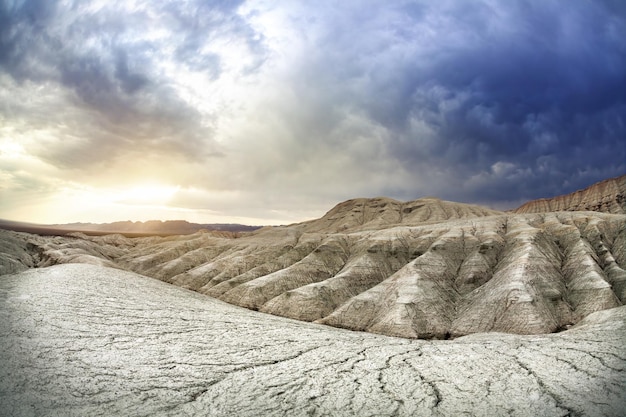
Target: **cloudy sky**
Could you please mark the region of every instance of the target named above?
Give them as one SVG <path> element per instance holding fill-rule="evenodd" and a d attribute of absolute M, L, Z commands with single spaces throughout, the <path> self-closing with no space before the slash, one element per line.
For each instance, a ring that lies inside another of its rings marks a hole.
<path fill-rule="evenodd" d="M 384 196 L 407 200 L 430 196 L 504 209 L 515 207 L 527 200 L 575 191 L 603 179 L 626 173 L 626 2 L 619 0 L 440 0 L 394 1 L 346 0 L 338 1 L 114 0 L 0 0 L 0 218 L 41 223 L 162 219 L 255 224 L 282 224 L 318 217 L 339 202 L 350 198 Z"/>

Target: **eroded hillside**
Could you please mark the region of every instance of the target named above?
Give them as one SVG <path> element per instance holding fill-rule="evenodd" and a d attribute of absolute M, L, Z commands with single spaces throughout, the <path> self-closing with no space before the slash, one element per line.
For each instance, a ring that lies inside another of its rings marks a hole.
<path fill-rule="evenodd" d="M 524 204 L 514 211 L 518 213 L 530 213 L 564 211 L 589 211 L 604 212 L 616 214 L 626 214 L 626 175 L 622 176 L 608 179 L 590 186 L 584 189 L 566 195 L 530 201 Z"/>
<path fill-rule="evenodd" d="M 93 237 L 78 234 L 67 238 L 46 238 L 15 234 L 11 238 L 18 250 L 8 264 L 15 265 L 25 259 L 40 266 L 72 262 L 90 263 L 126 269 L 217 298 L 236 305 L 277 315 L 344 328 L 411 338 L 447 338 L 488 331 L 528 334 L 547 333 L 563 330 L 593 312 L 623 305 L 626 301 L 626 216 L 602 213 L 566 212 L 535 214 L 513 214 L 429 198 L 403 203 L 388 199 L 351 200 L 339 205 L 318 220 L 284 227 L 267 228 L 240 236 L 224 233 L 203 233 L 165 238 L 126 238 L 120 235 Z"/>

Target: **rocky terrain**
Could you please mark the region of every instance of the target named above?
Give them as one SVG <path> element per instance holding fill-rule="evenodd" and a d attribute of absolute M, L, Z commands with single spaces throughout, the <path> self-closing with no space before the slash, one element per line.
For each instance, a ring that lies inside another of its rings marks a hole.
<path fill-rule="evenodd" d="M 268 227 L 249 233 L 206 231 L 181 236 L 129 238 L 121 235 L 89 236 L 78 232 L 62 236 L 43 236 L 0 229 L 0 415 L 377 415 L 406 415 L 623 416 L 626 409 L 626 214 L 569 210 L 533 213 L 502 212 L 428 197 L 409 202 L 380 198 L 348 200 L 319 219 L 283 227 Z M 584 204 L 611 199 L 589 190 Z M 549 206 L 539 202 L 533 211 Z"/>
<path fill-rule="evenodd" d="M 589 212 L 565 212 L 526 214 L 505 213 L 474 206 L 428 198 L 406 203 L 381 198 L 351 200 L 338 205 L 318 220 L 282 227 L 265 228 L 249 234 L 237 235 L 225 232 L 211 232 L 169 237 L 127 238 L 120 235 L 93 237 L 77 234 L 67 237 L 43 237 L 7 232 L 1 242 L 7 247 L 2 267 L 7 273 L 33 266 L 48 266 L 61 263 L 89 263 L 133 271 L 243 307 L 277 315 L 349 329 L 409 338 L 444 339 L 489 331 L 528 334 L 550 333 L 564 330 L 594 312 L 623 305 L 626 298 L 626 215 Z"/>
<path fill-rule="evenodd" d="M 525 336 L 496 333 L 477 334 L 448 341 L 410 340 L 342 330 L 249 311 L 162 282 L 117 269 L 79 264 L 36 269 L 0 278 L 0 415 L 5 416 L 257 416 L 460 416 L 623 416 L 626 409 L 626 306 L 592 313 L 569 330 L 556 334 Z"/>
<path fill-rule="evenodd" d="M 516 213 L 529 213 L 563 211 L 591 211 L 604 212 L 616 214 L 626 214 L 626 174 L 619 177 L 608 179 L 579 191 L 569 194 L 552 198 L 542 199 L 531 201 L 523 205 L 515 210 Z"/>

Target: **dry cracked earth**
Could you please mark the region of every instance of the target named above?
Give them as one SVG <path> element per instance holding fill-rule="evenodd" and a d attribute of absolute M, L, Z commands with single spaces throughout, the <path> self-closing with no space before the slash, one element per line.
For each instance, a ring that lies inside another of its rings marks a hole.
<path fill-rule="evenodd" d="M 626 353 L 626 306 L 594 313 L 566 332 L 544 335 L 477 334 L 448 341 L 412 340 L 336 329 L 245 310 L 202 295 L 128 272 L 99 266 L 71 264 L 55 266 L 3 277 L 0 283 L 0 400 L 2 416 L 183 415 L 246 416 L 273 415 L 446 416 L 461 415 L 484 416 L 621 416 L 626 408 Z"/>
<path fill-rule="evenodd" d="M 626 416 L 626 175 L 568 196 L 526 204 L 515 213 L 427 198 L 404 203 L 384 198 L 351 200 L 340 204 L 318 220 L 287 226 L 261 229 L 252 233 L 202 232 L 185 236 L 128 238 L 121 235 L 48 237 L 0 230 L 0 415 L 345 415 Z M 568 208 L 606 211 L 561 211 Z"/>

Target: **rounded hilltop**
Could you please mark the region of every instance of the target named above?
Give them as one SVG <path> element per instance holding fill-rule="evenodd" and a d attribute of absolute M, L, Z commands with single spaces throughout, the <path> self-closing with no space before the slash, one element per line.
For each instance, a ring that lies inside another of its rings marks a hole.
<path fill-rule="evenodd" d="M 451 220 L 465 219 L 504 214 L 502 212 L 475 205 L 445 201 L 434 197 L 427 197 L 405 202 L 383 197 L 375 198 L 359 198 L 348 200 L 338 204 L 319 219 L 303 223 L 299 226 L 306 232 L 322 232 L 326 233 L 380 229 L 398 226 L 413 226 L 431 222 L 437 222 Z"/>

